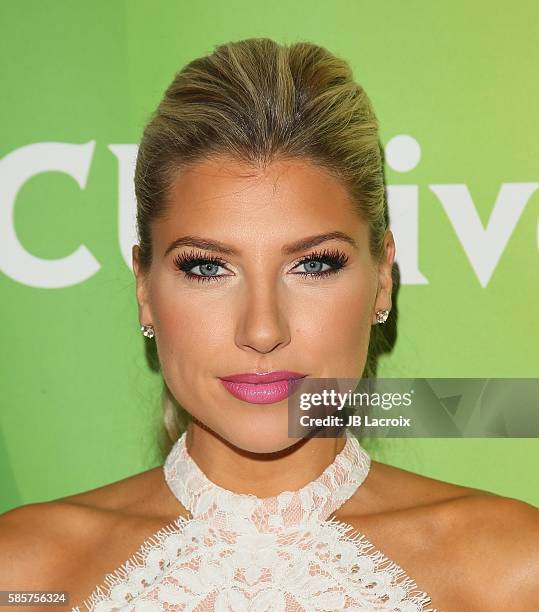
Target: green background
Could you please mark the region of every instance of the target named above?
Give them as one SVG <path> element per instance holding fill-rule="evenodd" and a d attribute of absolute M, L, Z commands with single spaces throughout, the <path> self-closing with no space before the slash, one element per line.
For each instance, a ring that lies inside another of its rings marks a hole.
<path fill-rule="evenodd" d="M 133 275 L 121 257 L 118 240 L 118 161 L 108 148 L 109 144 L 138 144 L 144 125 L 176 71 L 193 58 L 210 52 L 218 43 L 261 35 L 286 43 L 302 39 L 320 44 L 351 62 L 356 78 L 368 92 L 380 121 L 382 143 L 401 133 L 413 136 L 421 145 L 421 162 L 408 174 L 387 170 L 388 185 L 417 184 L 419 191 L 419 269 L 430 280 L 428 285 L 403 285 L 399 301 L 399 336 L 395 351 L 381 362 L 380 377 L 537 377 L 539 366 L 537 225 L 539 192 L 530 198 L 487 286 L 482 287 L 430 184 L 463 183 L 468 186 L 483 225 L 487 223 L 502 183 L 539 181 L 539 132 L 538 125 L 539 5 L 535 2 L 390 2 L 344 1 L 175 1 L 14 2 L 3 0 L 0 5 L 1 126 L 0 157 L 28 144 L 41 142 L 96 143 L 86 187 L 83 191 L 69 175 L 48 172 L 31 178 L 19 191 L 15 211 L 16 236 L 29 252 L 44 259 L 65 257 L 84 243 L 102 266 L 88 281 L 58 290 L 28 287 L 0 273 L 1 354 L 0 511 L 31 502 L 48 500 L 103 485 L 161 464 L 156 445 L 160 417 L 160 376 L 149 369 L 138 324 Z M 373 458 L 436 478 L 488 490 L 539 505 L 539 440 L 522 439 L 423 439 L 378 441 L 370 448 Z"/>

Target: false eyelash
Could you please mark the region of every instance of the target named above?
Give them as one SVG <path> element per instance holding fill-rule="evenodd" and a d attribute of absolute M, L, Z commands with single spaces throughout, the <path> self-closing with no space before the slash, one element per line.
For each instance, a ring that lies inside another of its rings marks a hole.
<path fill-rule="evenodd" d="M 338 272 L 345 266 L 349 259 L 346 254 L 336 249 L 324 249 L 324 250 L 310 253 L 302 258 L 295 264 L 294 269 L 303 264 L 312 261 L 320 261 L 331 266 L 331 269 L 318 272 L 296 272 L 299 276 L 316 278 L 325 277 Z M 194 274 L 190 271 L 193 267 L 207 263 L 215 264 L 226 269 L 226 262 L 218 257 L 197 252 L 192 251 L 188 253 L 179 253 L 173 260 L 175 266 L 178 270 L 183 272 L 188 278 L 203 282 L 221 279 L 222 276 L 205 276 L 198 274 Z"/>
<path fill-rule="evenodd" d="M 345 253 L 336 249 L 325 249 L 320 252 L 313 252 L 301 259 L 294 268 L 310 261 L 320 261 L 333 267 L 330 269 L 315 273 L 303 272 L 296 273 L 305 277 L 320 277 L 330 275 L 339 272 L 346 264 L 349 258 Z"/>
<path fill-rule="evenodd" d="M 218 280 L 221 276 L 205 276 L 191 273 L 190 271 L 193 267 L 207 263 L 210 263 L 218 265 L 222 267 L 226 267 L 226 262 L 218 257 L 197 252 L 192 250 L 188 253 L 180 253 L 174 258 L 173 262 L 177 269 L 183 272 L 188 278 L 203 282 L 207 281 Z"/>

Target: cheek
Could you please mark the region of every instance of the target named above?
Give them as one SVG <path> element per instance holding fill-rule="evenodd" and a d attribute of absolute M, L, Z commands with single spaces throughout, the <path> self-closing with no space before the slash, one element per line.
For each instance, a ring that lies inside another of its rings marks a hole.
<path fill-rule="evenodd" d="M 301 364 L 302 355 L 306 360 L 305 367 L 314 371 L 323 371 L 330 376 L 354 376 L 366 357 L 371 329 L 372 305 L 375 297 L 371 275 L 364 270 L 351 281 L 350 275 L 339 280 L 337 285 L 327 285 L 314 292 L 301 291 L 292 296 L 288 302 L 291 339 L 290 347 Z M 236 321 L 233 314 L 236 302 L 233 297 L 223 298 L 223 292 L 209 287 L 179 287 L 169 279 L 163 278 L 152 287 L 152 313 L 158 337 L 157 344 L 160 362 L 167 383 L 171 386 L 173 379 L 179 385 L 188 380 L 192 385 L 198 376 L 213 370 L 220 372 L 223 358 L 233 350 Z"/>
<path fill-rule="evenodd" d="M 222 351 L 226 340 L 230 341 L 231 329 L 231 318 L 226 316 L 227 312 L 226 300 L 216 299 L 218 292 L 212 295 L 211 287 L 203 290 L 199 288 L 179 287 L 166 278 L 152 289 L 152 315 L 156 325 L 157 343 L 160 360 L 165 376 L 169 370 L 174 376 L 185 374 L 192 375 L 199 370 L 201 364 L 208 366 L 212 356 Z"/>
<path fill-rule="evenodd" d="M 299 336 L 305 339 L 299 341 L 305 350 L 311 351 L 328 376 L 354 377 L 362 373 L 357 371 L 362 369 L 367 353 L 371 330 L 371 320 L 374 297 L 370 282 L 364 280 L 351 284 L 342 284 L 338 291 L 328 293 L 327 299 L 311 300 L 297 314 L 297 323 L 294 327 Z"/>

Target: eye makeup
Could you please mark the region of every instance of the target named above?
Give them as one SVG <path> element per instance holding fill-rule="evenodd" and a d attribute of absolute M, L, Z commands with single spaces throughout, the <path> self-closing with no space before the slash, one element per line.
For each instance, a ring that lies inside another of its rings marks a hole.
<path fill-rule="evenodd" d="M 184 274 L 186 278 L 200 282 L 215 281 L 230 275 L 226 274 L 201 274 L 192 272 L 193 268 L 199 267 L 207 272 L 211 272 L 221 267 L 227 271 L 226 261 L 219 257 L 192 250 L 186 253 L 182 252 L 175 256 L 173 260 L 176 269 Z M 326 249 L 319 251 L 314 251 L 303 257 L 294 265 L 293 270 L 300 266 L 310 266 L 311 271 L 292 272 L 303 277 L 314 278 L 324 278 L 337 273 L 347 265 L 348 257 L 344 252 L 337 249 Z M 313 270 L 313 265 L 320 264 L 330 266 L 326 270 L 319 269 Z"/>

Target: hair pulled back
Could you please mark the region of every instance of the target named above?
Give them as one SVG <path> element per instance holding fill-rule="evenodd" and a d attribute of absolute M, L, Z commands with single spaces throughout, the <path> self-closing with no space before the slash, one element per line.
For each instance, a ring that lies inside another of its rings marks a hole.
<path fill-rule="evenodd" d="M 167 193 L 174 177 L 184 167 L 215 155 L 227 155 L 261 170 L 275 158 L 300 158 L 309 160 L 332 172 L 346 186 L 356 212 L 369 226 L 369 250 L 376 261 L 383 255 L 383 238 L 389 222 L 384 169 L 384 156 L 378 133 L 378 122 L 369 98 L 364 90 L 354 79 L 350 65 L 320 46 L 305 41 L 284 45 L 267 38 L 250 38 L 217 46 L 211 54 L 195 59 L 183 67 L 174 77 L 144 130 L 137 156 L 135 174 L 135 191 L 137 203 L 137 227 L 140 251 L 139 258 L 141 270 L 148 270 L 152 261 L 151 227 L 153 222 L 167 214 Z M 393 310 L 385 325 L 373 325 L 363 377 L 376 377 L 378 357 L 392 348 L 396 339 L 396 298 L 400 278 L 398 266 L 393 264 Z M 185 425 L 186 416 L 171 394 L 165 382 L 163 392 L 164 423 L 169 446 L 177 439 Z"/>

